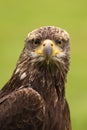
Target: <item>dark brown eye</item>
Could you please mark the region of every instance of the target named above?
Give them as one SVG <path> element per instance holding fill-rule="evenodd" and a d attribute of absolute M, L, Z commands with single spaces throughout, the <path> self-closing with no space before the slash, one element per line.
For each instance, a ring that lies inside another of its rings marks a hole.
<path fill-rule="evenodd" d="M 55 41 L 58 46 L 62 47 L 63 45 L 63 41 L 61 40 L 57 40 Z"/>
<path fill-rule="evenodd" d="M 33 41 L 33 45 L 36 46 L 40 45 L 41 42 L 40 39 L 36 39 Z"/>
<path fill-rule="evenodd" d="M 58 41 L 58 44 L 62 44 L 62 41 Z"/>

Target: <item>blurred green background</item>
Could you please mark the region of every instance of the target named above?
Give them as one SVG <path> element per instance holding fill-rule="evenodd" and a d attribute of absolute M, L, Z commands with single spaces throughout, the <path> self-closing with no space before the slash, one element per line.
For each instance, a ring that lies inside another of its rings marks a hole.
<path fill-rule="evenodd" d="M 68 81 L 66 85 L 66 94 L 70 107 L 71 112 L 72 130 L 87 130 L 87 0 L 60 0 L 62 1 L 56 0 L 42 0 L 44 1 L 39 0 L 35 1 L 36 0 L 12 0 L 14 1 L 8 0 L 0 0 L 0 87 L 2 87 L 8 80 L 11 76 L 12 73 L 14 69 L 19 56 L 23 47 L 24 41 L 28 33 L 29 32 L 41 26 L 50 25 L 58 26 L 65 29 L 69 32 L 71 39 L 71 63 L 70 70 L 68 76 Z"/>

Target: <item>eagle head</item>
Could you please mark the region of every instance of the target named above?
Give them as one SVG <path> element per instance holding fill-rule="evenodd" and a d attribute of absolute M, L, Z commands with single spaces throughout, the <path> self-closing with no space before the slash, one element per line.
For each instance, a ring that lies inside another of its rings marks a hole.
<path fill-rule="evenodd" d="M 70 53 L 69 38 L 69 34 L 64 30 L 60 28 L 52 26 L 44 26 L 46 27 L 41 27 L 29 33 L 25 41 L 25 51 L 26 49 L 30 58 L 30 62 L 35 64 L 35 63 L 41 65 L 39 64 L 44 65 L 44 64 L 48 66 L 49 65 L 56 64 L 57 67 L 60 67 L 60 63 L 62 67 L 63 64 L 67 69 L 69 65 L 70 54 L 68 53 Z"/>

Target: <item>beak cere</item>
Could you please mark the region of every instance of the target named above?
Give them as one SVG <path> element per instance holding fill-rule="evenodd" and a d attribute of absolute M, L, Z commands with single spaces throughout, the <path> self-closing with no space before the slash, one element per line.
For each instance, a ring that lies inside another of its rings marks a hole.
<path fill-rule="evenodd" d="M 43 49 L 43 52 L 45 56 L 49 58 L 51 56 L 52 52 L 52 48 L 50 44 L 46 44 Z"/>
<path fill-rule="evenodd" d="M 47 64 L 49 64 L 50 57 L 52 56 L 52 52 L 53 50 L 52 45 L 53 47 L 53 42 L 50 40 L 45 40 L 43 43 L 43 53 L 46 59 Z"/>

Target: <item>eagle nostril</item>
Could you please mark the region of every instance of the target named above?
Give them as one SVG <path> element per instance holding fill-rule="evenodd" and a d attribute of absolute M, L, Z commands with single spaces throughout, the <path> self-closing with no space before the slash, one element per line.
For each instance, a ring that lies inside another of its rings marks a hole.
<path fill-rule="evenodd" d="M 45 43 L 42 45 L 45 46 Z"/>
<path fill-rule="evenodd" d="M 52 46 L 53 46 L 53 43 L 49 44 Z M 47 45 L 45 44 L 44 42 L 43 46 Z"/>
<path fill-rule="evenodd" d="M 51 46 L 53 46 L 53 43 L 51 43 Z"/>

